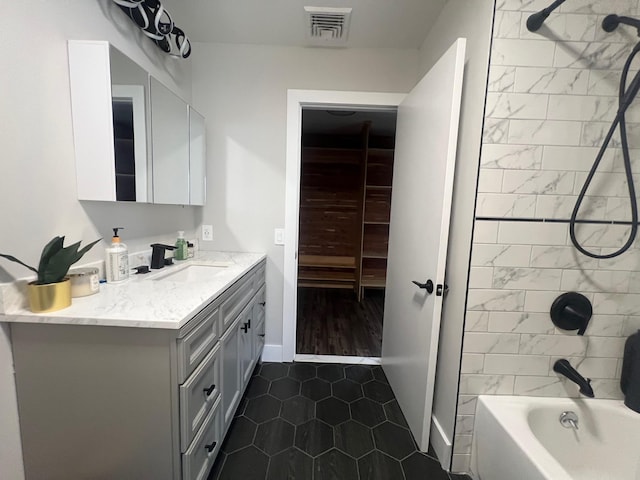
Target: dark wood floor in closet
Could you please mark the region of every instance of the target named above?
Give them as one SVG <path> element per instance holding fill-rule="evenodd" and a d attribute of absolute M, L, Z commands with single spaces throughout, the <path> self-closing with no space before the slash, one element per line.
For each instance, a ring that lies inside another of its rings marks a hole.
<path fill-rule="evenodd" d="M 367 290 L 362 301 L 358 302 L 354 292 L 349 290 L 324 288 L 298 288 L 297 341 L 297 354 L 336 355 L 376 357 L 381 356 L 382 334 L 382 324 L 384 304 L 384 290 Z"/>

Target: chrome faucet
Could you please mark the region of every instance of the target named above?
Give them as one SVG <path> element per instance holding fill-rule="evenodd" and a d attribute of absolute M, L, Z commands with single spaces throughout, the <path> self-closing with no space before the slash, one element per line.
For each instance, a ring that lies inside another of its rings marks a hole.
<path fill-rule="evenodd" d="M 578 429 L 578 421 L 579 423 L 578 417 L 576 413 L 572 411 L 565 411 L 560 415 L 559 420 L 562 426 L 566 428 L 572 428 L 577 431 Z"/>
<path fill-rule="evenodd" d="M 579 390 L 581 394 L 591 398 L 594 398 L 594 393 L 590 383 L 591 379 L 586 379 L 575 370 L 566 359 L 559 359 L 554 363 L 553 370 L 558 373 L 564 376 L 579 386 Z"/>

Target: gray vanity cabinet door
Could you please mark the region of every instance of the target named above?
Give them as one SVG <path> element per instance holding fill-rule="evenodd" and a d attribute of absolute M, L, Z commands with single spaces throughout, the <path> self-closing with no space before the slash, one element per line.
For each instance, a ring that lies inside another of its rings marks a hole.
<path fill-rule="evenodd" d="M 242 324 L 240 327 L 239 339 L 240 347 L 240 354 L 238 359 L 239 367 L 242 377 L 242 385 L 243 391 L 246 386 L 251 376 L 253 369 L 253 333 L 255 329 L 255 321 L 252 314 L 253 310 L 253 303 L 251 303 L 241 317 Z"/>
<path fill-rule="evenodd" d="M 241 397 L 241 386 L 239 365 L 240 347 L 239 341 L 241 332 L 240 328 L 242 317 L 240 315 L 237 319 L 221 338 L 222 360 L 222 402 L 224 431 L 226 429 L 233 417 L 233 415 Z"/>

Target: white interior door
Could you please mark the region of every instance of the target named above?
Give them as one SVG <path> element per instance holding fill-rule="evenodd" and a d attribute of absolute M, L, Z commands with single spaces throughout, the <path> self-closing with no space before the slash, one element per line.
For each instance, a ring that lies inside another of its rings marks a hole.
<path fill-rule="evenodd" d="M 459 38 L 415 87 L 401 104 L 398 111 L 386 289 L 382 354 L 382 364 L 419 447 L 424 451 L 428 448 L 443 293 L 436 291 L 444 285 L 450 213 L 452 196 L 466 41 Z M 432 294 L 411 282 L 426 283 L 429 278 L 434 284 Z"/>

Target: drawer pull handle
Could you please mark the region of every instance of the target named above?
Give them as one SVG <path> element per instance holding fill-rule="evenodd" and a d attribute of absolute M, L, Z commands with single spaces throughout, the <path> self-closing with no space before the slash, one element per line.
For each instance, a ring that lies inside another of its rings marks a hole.
<path fill-rule="evenodd" d="M 207 397 L 208 397 L 212 394 L 216 387 L 215 383 L 208 388 L 204 388 L 203 390 Z"/>
<path fill-rule="evenodd" d="M 218 443 L 214 441 L 213 443 L 206 445 L 205 444 L 205 449 L 210 453 L 214 450 L 217 444 Z"/>
<path fill-rule="evenodd" d="M 244 333 L 247 333 L 248 331 L 248 324 L 246 323 L 245 322 L 241 328 L 241 331 L 242 329 Z"/>
<path fill-rule="evenodd" d="M 249 320 L 246 322 L 246 325 L 249 327 L 247 328 L 251 328 L 251 319 L 247 319 Z"/>
<path fill-rule="evenodd" d="M 264 307 L 266 304 L 266 303 L 264 300 L 263 302 L 259 302 L 260 305 Z"/>

